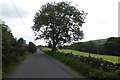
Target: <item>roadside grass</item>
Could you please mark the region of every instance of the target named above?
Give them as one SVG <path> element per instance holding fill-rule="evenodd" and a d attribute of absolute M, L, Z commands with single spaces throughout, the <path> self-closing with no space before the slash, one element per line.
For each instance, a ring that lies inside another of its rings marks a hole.
<path fill-rule="evenodd" d="M 16 66 L 23 62 L 24 60 L 27 56 L 27 55 L 31 54 L 28 52 L 24 52 L 26 53 L 22 56 L 18 57 L 15 59 L 11 60 L 9 64 L 7 64 L 3 67 L 2 68 L 2 77 L 4 77 L 8 75 L 12 70 L 16 68 Z"/>
<path fill-rule="evenodd" d="M 104 55 L 99 54 L 95 54 L 91 53 L 90 56 L 102 58 L 106 60 L 109 60 L 113 62 L 117 62 L 118 63 L 119 62 L 118 57 L 118 56 Z M 84 56 L 89 56 L 89 53 L 85 52 L 76 51 L 76 50 L 65 49 L 61 49 L 61 51 L 59 48 L 58 52 L 64 52 L 69 53 L 73 52 L 71 53 L 76 54 Z M 43 48 L 46 50 L 52 50 L 49 48 Z"/>
<path fill-rule="evenodd" d="M 89 65 L 85 63 L 72 58 L 63 56 L 60 55 L 60 52 L 55 53 L 57 54 L 53 54 L 49 51 L 51 50 L 47 48 L 43 48 L 42 51 L 43 51 L 52 57 L 62 62 L 68 66 L 74 71 L 78 73 L 80 76 L 83 75 L 85 76 L 82 78 L 93 80 L 118 80 L 120 78 L 117 73 L 111 72 L 106 72 L 100 69 L 98 69 Z"/>

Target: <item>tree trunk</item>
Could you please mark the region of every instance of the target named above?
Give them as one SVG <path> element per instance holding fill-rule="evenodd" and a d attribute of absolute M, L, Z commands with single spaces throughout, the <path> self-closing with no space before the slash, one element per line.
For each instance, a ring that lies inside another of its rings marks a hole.
<path fill-rule="evenodd" d="M 52 47 L 52 52 L 55 53 L 56 49 L 56 45 L 54 43 Z"/>
<path fill-rule="evenodd" d="M 56 44 L 54 40 L 53 41 L 52 52 L 55 53 L 56 49 Z"/>
<path fill-rule="evenodd" d="M 90 60 L 90 54 L 92 53 L 89 52 L 88 64 L 89 64 Z"/>
<path fill-rule="evenodd" d="M 56 45 L 57 45 L 59 41 L 58 38 L 60 30 L 56 36 L 55 36 L 53 32 L 53 40 L 52 38 L 53 41 L 52 52 L 55 53 L 57 49 L 56 50 Z M 54 31 L 55 31 L 55 30 L 54 29 Z"/>

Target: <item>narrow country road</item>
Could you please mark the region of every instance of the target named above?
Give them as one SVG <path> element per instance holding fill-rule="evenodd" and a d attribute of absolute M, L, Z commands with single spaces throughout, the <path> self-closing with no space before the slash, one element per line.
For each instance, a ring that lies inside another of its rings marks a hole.
<path fill-rule="evenodd" d="M 38 49 L 36 54 L 32 54 L 27 57 L 23 62 L 24 63 L 22 63 L 18 66 L 17 67 L 14 71 L 9 74 L 6 78 L 80 78 L 80 76 L 79 76 L 75 73 L 69 68 L 67 66 L 60 62 L 50 57 Z"/>

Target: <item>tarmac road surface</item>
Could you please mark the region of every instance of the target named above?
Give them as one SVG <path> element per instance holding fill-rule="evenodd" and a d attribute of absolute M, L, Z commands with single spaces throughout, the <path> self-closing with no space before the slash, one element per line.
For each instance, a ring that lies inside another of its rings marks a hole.
<path fill-rule="evenodd" d="M 37 48 L 37 53 L 29 55 L 23 62 L 24 63 L 22 63 L 16 67 L 17 68 L 6 77 L 7 78 L 82 78 L 75 73 L 68 67 L 62 63 L 54 59 L 38 49 Z"/>

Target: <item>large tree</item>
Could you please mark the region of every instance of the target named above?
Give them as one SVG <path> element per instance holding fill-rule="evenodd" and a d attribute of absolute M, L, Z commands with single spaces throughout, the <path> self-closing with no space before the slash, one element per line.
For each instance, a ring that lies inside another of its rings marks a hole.
<path fill-rule="evenodd" d="M 85 19 L 87 14 L 86 12 L 81 10 L 81 11 L 76 8 L 76 7 L 73 6 L 72 7 L 70 2 L 61 2 L 57 3 L 55 2 L 53 3 L 48 3 L 42 6 L 38 12 L 36 12 L 35 16 L 33 22 L 34 20 L 34 26 L 32 28 L 35 34 L 36 38 L 36 40 L 39 39 L 44 38 L 45 41 L 50 42 L 51 40 L 52 44 L 52 51 L 55 51 L 56 50 L 56 46 L 61 43 L 65 43 L 69 42 L 68 43 L 72 41 L 75 41 L 83 39 L 83 31 L 79 28 L 82 27 L 82 24 L 85 23 Z"/>

